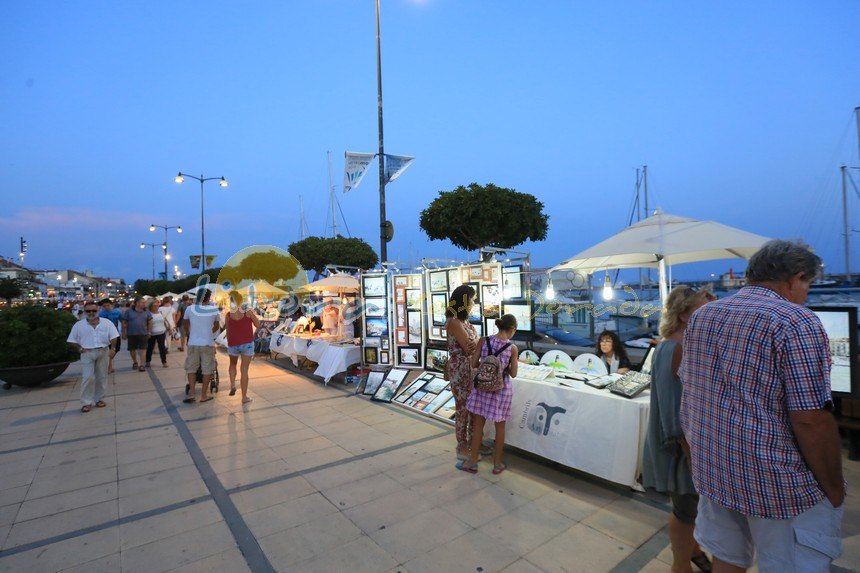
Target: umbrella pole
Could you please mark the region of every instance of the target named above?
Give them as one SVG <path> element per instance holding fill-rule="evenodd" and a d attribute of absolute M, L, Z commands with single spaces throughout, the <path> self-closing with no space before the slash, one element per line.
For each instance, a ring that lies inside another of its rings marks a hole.
<path fill-rule="evenodd" d="M 664 260 L 661 256 L 658 263 L 659 273 L 659 291 L 661 303 L 664 305 L 668 296 L 668 291 L 666 277 L 666 269 Z"/>

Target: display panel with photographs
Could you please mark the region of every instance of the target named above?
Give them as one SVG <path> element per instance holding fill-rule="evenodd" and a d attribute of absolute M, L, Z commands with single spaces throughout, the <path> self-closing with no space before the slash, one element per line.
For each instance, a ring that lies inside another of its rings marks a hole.
<path fill-rule="evenodd" d="M 532 322 L 531 305 L 527 302 L 504 302 L 502 305 L 502 310 L 503 314 L 512 314 L 516 318 L 518 331 L 533 331 Z"/>
<path fill-rule="evenodd" d="M 520 299 L 524 297 L 523 290 L 523 268 L 519 265 L 502 267 L 503 293 L 504 299 Z"/>
<path fill-rule="evenodd" d="M 444 373 L 449 357 L 449 353 L 447 349 L 439 348 L 433 348 L 429 347 L 426 349 L 425 368 L 428 370 L 436 372 Z"/>
<path fill-rule="evenodd" d="M 374 395 L 376 392 L 383 382 L 386 374 L 384 370 L 370 371 L 367 376 L 364 388 L 362 393 L 365 395 Z"/>
<path fill-rule="evenodd" d="M 398 350 L 398 365 L 409 366 L 420 366 L 421 360 L 420 352 L 421 352 L 420 347 L 400 347 Z"/>
<path fill-rule="evenodd" d="M 376 401 L 391 402 L 409 372 L 404 369 L 393 368 L 388 373 L 384 380 L 373 395 L 372 399 Z"/>
<path fill-rule="evenodd" d="M 814 306 L 810 308 L 818 317 L 821 321 L 828 338 L 831 363 L 830 381 L 832 394 L 839 396 L 852 396 L 860 399 L 860 382 L 857 377 L 860 373 L 857 367 L 851 366 L 857 364 L 857 329 L 858 313 L 856 307 L 818 307 Z"/>
<path fill-rule="evenodd" d="M 439 292 L 448 293 L 448 276 L 447 271 L 441 270 L 443 271 L 433 271 L 429 273 L 430 289 L 433 292 Z"/>

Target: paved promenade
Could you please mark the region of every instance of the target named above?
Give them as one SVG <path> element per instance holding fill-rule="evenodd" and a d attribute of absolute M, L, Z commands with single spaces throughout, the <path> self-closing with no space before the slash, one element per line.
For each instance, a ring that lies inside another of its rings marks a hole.
<path fill-rule="evenodd" d="M 127 352 L 122 352 L 110 381 L 106 408 L 80 413 L 76 364 L 51 388 L 0 390 L 0 571 L 29 573 L 67 571 L 142 573 L 275 571 L 330 572 L 605 572 L 668 572 L 670 556 L 665 526 L 668 508 L 664 499 L 642 495 L 511 453 L 508 472 L 494 477 L 484 462 L 477 477 L 455 470 L 453 428 L 392 405 L 369 402 L 338 382 L 328 387 L 258 358 L 251 365 L 252 410 L 242 411 L 239 394 L 229 398 L 226 355 L 218 354 L 222 390 L 206 404 L 184 405 L 183 353 L 171 352 L 169 368 L 156 367 L 144 373 L 132 372 Z M 845 462 L 850 491 L 845 521 L 845 552 L 835 571 L 860 571 L 860 462 Z"/>

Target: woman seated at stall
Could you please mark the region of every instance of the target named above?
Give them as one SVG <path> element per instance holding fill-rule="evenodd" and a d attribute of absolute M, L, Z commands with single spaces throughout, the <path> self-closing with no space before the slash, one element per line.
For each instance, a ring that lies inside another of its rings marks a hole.
<path fill-rule="evenodd" d="M 305 316 L 302 308 L 298 308 L 293 315 L 292 318 L 294 321 L 291 330 L 291 334 L 297 334 L 302 333 L 306 331 L 310 331 L 310 328 L 308 326 L 310 321 L 307 316 Z"/>
<path fill-rule="evenodd" d="M 598 336 L 596 348 L 596 355 L 602 359 L 609 373 L 625 374 L 632 368 L 631 364 L 624 347 L 619 337 L 615 331 L 605 330 Z"/>

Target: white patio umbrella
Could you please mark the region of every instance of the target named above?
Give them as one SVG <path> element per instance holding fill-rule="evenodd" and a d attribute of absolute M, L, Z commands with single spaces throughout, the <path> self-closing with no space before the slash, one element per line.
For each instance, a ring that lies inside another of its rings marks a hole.
<path fill-rule="evenodd" d="M 357 292 L 359 288 L 359 284 L 358 280 L 351 276 L 344 274 L 335 274 L 313 282 L 303 286 L 299 290 L 308 292 L 321 291 L 332 291 L 341 293 L 346 292 Z"/>
<path fill-rule="evenodd" d="M 660 298 L 665 301 L 667 293 L 665 264 L 669 265 L 710 260 L 736 258 L 749 259 L 769 238 L 711 221 L 700 221 L 657 211 L 654 215 L 626 228 L 615 235 L 583 251 L 554 267 L 549 271 L 573 270 L 588 274 L 596 271 L 626 268 L 655 267 L 659 269 Z"/>

